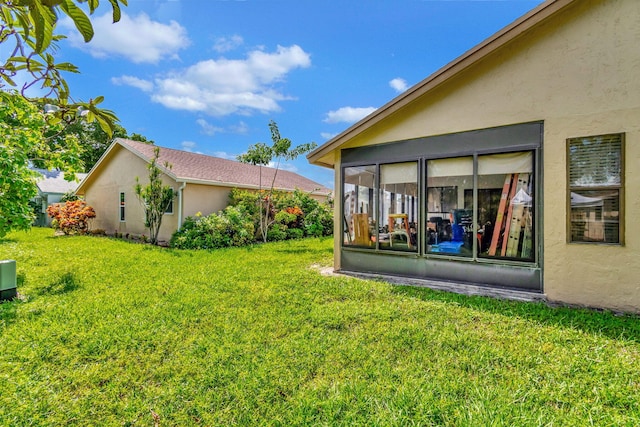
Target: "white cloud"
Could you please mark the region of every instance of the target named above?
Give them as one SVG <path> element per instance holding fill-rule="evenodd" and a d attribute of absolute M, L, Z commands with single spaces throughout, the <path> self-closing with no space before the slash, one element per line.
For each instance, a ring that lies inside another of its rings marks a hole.
<path fill-rule="evenodd" d="M 392 87 L 396 92 L 400 93 L 405 91 L 408 87 L 407 81 L 401 78 L 393 78 L 389 83 L 390 87 Z"/>
<path fill-rule="evenodd" d="M 342 107 L 337 110 L 328 112 L 324 121 L 328 123 L 354 123 L 358 121 L 376 110 L 376 108 L 372 107 Z"/>
<path fill-rule="evenodd" d="M 18 70 L 11 78 L 17 86 L 13 87 L 11 86 L 3 80 L 0 81 L 0 88 L 5 83 L 4 90 L 15 90 L 22 93 L 24 87 L 34 82 L 33 76 L 23 70 Z M 41 84 L 37 84 L 37 83 L 25 90 L 24 94 L 29 97 L 35 98 L 44 97 L 49 97 L 51 94 L 50 88 L 43 88 Z M 0 57 L 4 56 L 4 51 L 0 56 Z"/>
<path fill-rule="evenodd" d="M 153 83 L 147 80 L 140 79 L 136 77 L 124 75 L 120 77 L 113 77 L 111 80 L 112 83 L 119 86 L 124 85 L 131 86 L 139 89 L 145 92 L 151 92 L 153 89 Z"/>
<path fill-rule="evenodd" d="M 182 143 L 181 141 L 181 146 L 184 151 L 191 152 L 201 153 L 197 151 L 194 151 L 197 145 L 195 142 L 191 141 L 183 141 Z"/>
<path fill-rule="evenodd" d="M 156 63 L 165 58 L 177 58 L 177 52 L 190 44 L 185 28 L 175 21 L 171 21 L 167 24 L 153 21 L 144 13 L 131 17 L 123 13 L 119 23 L 113 24 L 111 14 L 106 14 L 92 19 L 95 34 L 91 42 L 85 44 L 78 32 L 74 30 L 74 26 L 69 18 L 62 20 L 61 26 L 70 30 L 68 37 L 73 46 L 86 51 L 93 56 L 99 58 L 105 58 L 111 56 L 122 56 L 135 63 Z"/>
<path fill-rule="evenodd" d="M 201 128 L 203 133 L 207 135 L 212 136 L 216 134 L 224 131 L 224 129 L 215 126 L 203 119 L 199 119 L 195 121 Z"/>
<path fill-rule="evenodd" d="M 201 128 L 203 133 L 210 136 L 220 133 L 245 134 L 248 132 L 249 128 L 245 122 L 241 121 L 237 124 L 227 126 L 227 128 L 218 127 L 213 125 L 204 119 L 201 118 L 196 120 L 196 122 Z"/>
<path fill-rule="evenodd" d="M 237 161 L 237 156 L 223 151 L 216 151 L 211 154 L 212 156 L 225 159 Z"/>
<path fill-rule="evenodd" d="M 249 127 L 245 122 L 241 121 L 238 124 L 230 126 L 228 130 L 232 133 L 239 134 L 245 134 L 249 131 Z"/>
<path fill-rule="evenodd" d="M 338 134 L 336 133 L 321 132 L 321 137 L 327 140 L 328 140 L 336 136 Z"/>
<path fill-rule="evenodd" d="M 242 37 L 238 35 L 234 35 L 230 37 L 221 37 L 215 40 L 213 48 L 216 51 L 220 53 L 231 51 L 237 48 L 242 45 L 244 41 Z"/>
<path fill-rule="evenodd" d="M 290 172 L 297 173 L 299 169 L 294 165 L 290 163 L 280 163 L 279 165 L 275 162 L 269 162 L 268 166 L 266 167 L 274 168 L 278 167 L 279 170 L 289 171 Z"/>
<path fill-rule="evenodd" d="M 270 53 L 257 50 L 250 52 L 245 60 L 218 59 L 202 61 L 185 69 L 155 80 L 156 91 L 152 97 L 153 101 L 172 109 L 199 111 L 215 116 L 223 116 L 231 114 L 240 114 L 249 115 L 256 111 L 266 113 L 280 110 L 279 101 L 292 99 L 272 87 L 276 83 L 283 81 L 287 74 L 297 68 L 308 68 L 311 63 L 310 57 L 300 46 L 295 45 L 288 47 L 278 46 L 276 52 Z"/>

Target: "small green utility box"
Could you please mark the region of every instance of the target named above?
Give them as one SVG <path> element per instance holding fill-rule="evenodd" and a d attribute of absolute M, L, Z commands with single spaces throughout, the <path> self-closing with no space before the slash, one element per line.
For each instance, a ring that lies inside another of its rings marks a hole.
<path fill-rule="evenodd" d="M 17 296 L 17 292 L 16 287 L 17 287 L 16 264 L 16 260 L 0 260 L 0 300 L 11 300 Z"/>

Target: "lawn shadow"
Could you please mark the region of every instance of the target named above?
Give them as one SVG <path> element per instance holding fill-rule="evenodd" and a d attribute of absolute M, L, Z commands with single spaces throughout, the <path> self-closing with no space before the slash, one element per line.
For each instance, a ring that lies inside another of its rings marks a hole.
<path fill-rule="evenodd" d="M 17 243 L 18 241 L 17 239 L 11 238 L 1 238 L 0 241 L 0 245 L 12 243 Z"/>
<path fill-rule="evenodd" d="M 49 284 L 42 287 L 38 289 L 38 294 L 43 295 L 59 295 L 67 293 L 78 289 L 80 285 L 74 273 L 72 272 L 65 273 L 59 278 Z"/>
<path fill-rule="evenodd" d="M 2 331 L 6 329 L 9 324 L 14 323 L 17 317 L 17 311 L 18 305 L 22 303 L 21 299 L 15 298 L 13 300 L 7 301 L 0 301 L 0 337 Z"/>
<path fill-rule="evenodd" d="M 472 309 L 481 311 L 526 319 L 544 325 L 555 326 L 582 331 L 586 333 L 602 335 L 612 339 L 640 343 L 640 316 L 632 314 L 622 314 L 604 310 L 565 306 L 553 306 L 540 302 L 525 302 L 508 300 L 482 296 L 471 296 L 449 292 L 409 286 L 398 285 L 392 288 L 392 293 L 408 297 L 424 300 L 445 302 Z"/>

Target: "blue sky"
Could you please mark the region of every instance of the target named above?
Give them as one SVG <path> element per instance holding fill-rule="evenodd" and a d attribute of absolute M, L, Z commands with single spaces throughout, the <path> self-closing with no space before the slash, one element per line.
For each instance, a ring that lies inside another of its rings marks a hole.
<path fill-rule="evenodd" d="M 295 145 L 313 141 L 320 145 L 376 108 L 381 106 L 542 2 L 538 0 L 467 1 L 391 0 L 248 0 L 244 1 L 184 0 L 130 0 L 119 23 L 111 24 L 109 3 L 104 0 L 93 18 L 95 37 L 89 44 L 82 43 L 68 22 L 63 22 L 60 31 L 71 36 L 59 45 L 58 61 L 71 61 L 80 67 L 81 75 L 67 75 L 73 98 L 85 101 L 98 95 L 107 97 L 102 107 L 114 110 L 129 133 L 140 133 L 155 141 L 157 145 L 234 159 L 255 142 L 270 143 L 268 120 L 275 119 L 283 136 L 291 139 Z M 308 164 L 302 157 L 283 166 L 327 186 L 333 186 L 333 171 Z"/>

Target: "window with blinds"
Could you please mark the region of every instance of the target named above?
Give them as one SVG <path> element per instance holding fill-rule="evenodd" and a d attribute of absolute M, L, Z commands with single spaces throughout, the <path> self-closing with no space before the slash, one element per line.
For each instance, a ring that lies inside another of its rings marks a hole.
<path fill-rule="evenodd" d="M 570 242 L 588 242 L 622 244 L 621 226 L 622 222 L 622 205 L 624 166 L 623 162 L 624 134 L 611 134 L 607 135 L 574 138 L 568 139 L 568 181 L 570 213 L 568 238 Z"/>
<path fill-rule="evenodd" d="M 120 191 L 119 206 L 120 221 L 123 222 L 125 221 L 125 193 Z"/>

